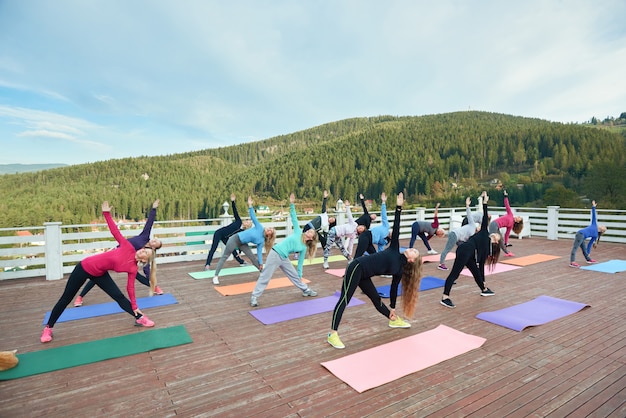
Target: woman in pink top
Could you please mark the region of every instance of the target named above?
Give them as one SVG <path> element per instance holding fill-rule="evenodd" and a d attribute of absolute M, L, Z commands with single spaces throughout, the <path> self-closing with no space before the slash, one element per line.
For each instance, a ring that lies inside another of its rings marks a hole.
<path fill-rule="evenodd" d="M 110 231 L 119 244 L 118 248 L 88 257 L 78 263 L 68 278 L 64 292 L 52 310 L 46 326 L 43 331 L 40 339 L 43 344 L 52 341 L 52 328 L 65 309 L 88 279 L 92 280 L 113 299 L 117 302 L 122 309 L 134 317 L 136 326 L 153 327 L 154 323 L 138 309 L 136 301 L 134 284 L 138 269 L 138 262 L 145 264 L 150 262 L 155 258 L 154 250 L 148 247 L 135 250 L 134 246 L 126 239 L 122 235 L 111 217 L 109 204 L 105 201 L 102 205 L 102 211 Z M 109 274 L 109 270 L 128 273 L 127 288 L 129 299 L 122 293 Z"/>
<path fill-rule="evenodd" d="M 500 247 L 506 257 L 507 256 L 511 257 L 515 255 L 507 249 L 509 242 L 509 237 L 512 230 L 514 232 L 519 235 L 523 229 L 523 218 L 520 216 L 514 216 L 514 215 L 509 204 L 508 194 L 506 190 L 504 190 L 504 203 L 506 211 L 506 214 L 490 222 L 488 229 L 489 233 L 499 232 L 500 228 L 506 228 L 504 235 L 504 239 L 500 240 Z"/>

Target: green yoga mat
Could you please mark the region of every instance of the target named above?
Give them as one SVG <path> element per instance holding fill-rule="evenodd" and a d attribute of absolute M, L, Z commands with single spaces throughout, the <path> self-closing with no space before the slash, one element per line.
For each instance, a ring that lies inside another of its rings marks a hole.
<path fill-rule="evenodd" d="M 70 345 L 16 355 L 19 360 L 17 367 L 4 371 L 0 371 L 0 380 L 9 380 L 63 369 L 141 353 L 162 348 L 171 347 L 191 343 L 192 339 L 183 325 L 173 327 L 140 331 L 132 334 Z"/>
<path fill-rule="evenodd" d="M 225 276 L 254 272 L 258 272 L 258 269 L 253 265 L 247 265 L 243 266 L 229 268 L 223 268 L 220 272 L 220 277 Z M 202 279 L 213 278 L 216 270 L 204 270 L 206 271 L 188 273 L 191 277 L 197 280 Z"/>
<path fill-rule="evenodd" d="M 309 262 L 309 260 L 305 258 L 304 263 L 305 266 L 311 264 L 322 264 L 323 262 L 323 257 L 316 257 L 311 260 Z M 347 261 L 347 260 L 343 255 L 333 255 L 328 258 L 328 262 L 340 261 L 345 260 L 343 261 Z M 294 260 L 293 259 L 292 264 L 296 265 L 298 264 L 298 260 Z"/>

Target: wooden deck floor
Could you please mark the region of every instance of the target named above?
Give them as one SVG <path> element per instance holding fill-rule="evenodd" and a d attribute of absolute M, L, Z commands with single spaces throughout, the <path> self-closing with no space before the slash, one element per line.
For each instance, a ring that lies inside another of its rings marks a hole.
<path fill-rule="evenodd" d="M 441 288 L 422 292 L 411 329 L 391 329 L 369 302 L 347 310 L 339 332 L 348 348 L 336 351 L 324 339 L 330 324 L 330 312 L 272 325 L 263 325 L 249 314 L 249 294 L 225 297 L 216 292 L 210 280 L 193 280 L 187 273 L 202 270 L 202 263 L 183 263 L 160 265 L 158 283 L 180 303 L 146 311 L 159 327 L 183 324 L 195 341 L 190 344 L 9 381 L 0 381 L 0 417 L 68 417 L 116 416 L 133 417 L 207 416 L 314 417 L 330 416 L 351 417 L 445 417 L 626 417 L 626 273 L 611 274 L 571 269 L 567 263 L 572 241 L 548 241 L 540 237 L 513 241 L 512 249 L 518 257 L 540 253 L 562 257 L 489 277 L 488 284 L 496 293 L 495 297 L 481 298 L 472 279 L 462 276 L 451 295 L 458 307 L 452 311 L 440 305 Z M 50 310 L 62 291 L 65 281 L 47 282 L 43 278 L 0 281 L 0 350 L 18 349 L 22 353 L 143 331 L 132 326 L 131 317 L 121 314 L 56 324 L 53 343 L 43 346 L 39 341 L 44 313 Z M 326 370 L 320 363 L 435 328 L 441 324 L 487 339 L 483 347 L 360 394 Z M 500 309 L 531 300 L 542 294 L 588 304 L 592 307 L 550 323 L 517 332 L 474 318 L 480 312 Z M 321 297 L 331 295 L 340 285 L 340 279 L 325 272 L 320 264 L 305 266 L 305 276 Z M 261 308 L 304 300 L 295 287 L 267 290 L 260 300 Z M 603 242 L 593 255 L 599 260 L 626 259 L 626 246 Z M 256 273 L 222 277 L 223 285 L 256 281 Z M 97 288 L 85 298 L 85 305 L 111 301 Z M 424 275 L 446 277 L 433 262 L 424 266 Z M 147 289 L 138 284 L 138 296 L 146 296 Z M 346 261 L 331 263 L 333 268 L 345 267 Z M 434 249 L 441 249 L 445 242 L 434 240 Z M 116 275 L 116 280 L 124 289 L 124 277 Z M 377 284 L 389 283 L 389 279 L 375 278 Z M 358 291 L 356 297 L 366 300 Z"/>

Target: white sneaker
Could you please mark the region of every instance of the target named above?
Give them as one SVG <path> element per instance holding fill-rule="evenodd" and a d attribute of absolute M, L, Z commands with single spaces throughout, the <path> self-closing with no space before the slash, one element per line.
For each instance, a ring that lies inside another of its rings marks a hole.
<path fill-rule="evenodd" d="M 214 276 L 213 279 L 213 283 L 214 285 L 218 285 L 220 284 L 218 276 Z"/>
<path fill-rule="evenodd" d="M 429 249 L 427 253 L 430 255 L 434 255 L 439 253 L 435 250 L 431 249 L 430 251 Z"/>
<path fill-rule="evenodd" d="M 251 296 L 250 306 L 255 307 L 259 306 L 258 305 L 257 297 L 253 296 Z"/>
<path fill-rule="evenodd" d="M 323 266 L 324 269 L 329 269 L 329 265 L 327 261 L 324 261 Z"/>

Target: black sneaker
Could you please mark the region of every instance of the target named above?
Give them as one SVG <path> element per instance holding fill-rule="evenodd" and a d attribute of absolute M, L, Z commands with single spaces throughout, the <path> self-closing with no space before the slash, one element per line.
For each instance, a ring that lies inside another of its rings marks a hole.
<path fill-rule="evenodd" d="M 485 289 L 481 291 L 481 296 L 492 296 L 496 294 L 491 290 L 489 288 L 485 288 Z"/>
<path fill-rule="evenodd" d="M 454 308 L 456 307 L 454 303 L 452 302 L 450 298 L 445 298 L 447 299 L 443 299 L 439 302 L 444 306 L 445 306 L 449 308 Z"/>

